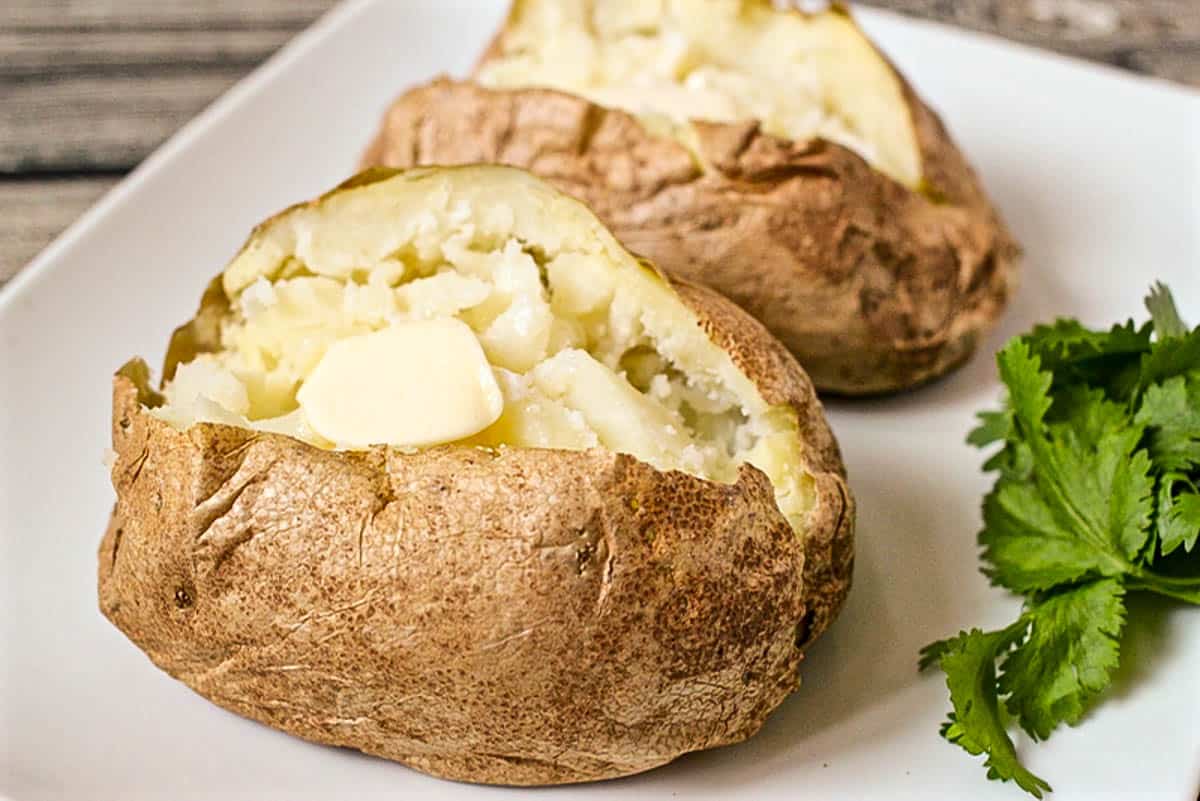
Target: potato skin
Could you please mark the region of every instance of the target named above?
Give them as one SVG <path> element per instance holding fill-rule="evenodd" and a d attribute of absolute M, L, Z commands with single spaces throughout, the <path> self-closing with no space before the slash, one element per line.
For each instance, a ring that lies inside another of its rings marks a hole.
<path fill-rule="evenodd" d="M 392 105 L 361 163 L 396 167 L 492 162 L 524 167 L 586 203 L 628 248 L 649 258 L 670 274 L 715 288 L 758 318 L 795 354 L 820 390 L 836 394 L 867 395 L 898 391 L 932 380 L 966 361 L 1003 310 L 1012 292 L 1020 250 L 939 119 L 897 74 L 911 112 L 923 162 L 925 187 L 915 192 L 878 171 L 849 149 L 820 139 L 796 142 L 764 134 L 756 123 L 728 124 L 696 123 L 699 153 L 707 169 L 680 143 L 652 135 L 631 115 L 552 90 L 497 91 L 443 78 L 404 93 Z"/>
<path fill-rule="evenodd" d="M 851 586 L 854 551 L 855 502 L 849 490 L 840 451 L 810 379 L 786 348 L 759 322 L 709 288 L 673 279 L 672 286 L 697 316 L 708 337 L 730 355 L 735 365 L 754 381 L 764 399 L 772 405 L 791 406 L 796 413 L 804 451 L 807 471 L 813 480 L 817 503 L 809 519 L 804 542 L 805 616 L 795 638 L 802 650 L 825 631 L 840 611 Z"/>
<path fill-rule="evenodd" d="M 744 465 L 732 486 L 673 472 L 663 473 L 631 457 L 602 451 L 486 450 L 447 446 L 409 454 L 386 449 L 357 453 L 323 451 L 290 438 L 209 423 L 178 432 L 142 406 L 153 397 L 136 362 L 114 378 L 113 433 L 117 503 L 99 551 L 99 607 L 156 665 L 231 711 L 316 742 L 357 748 L 445 778 L 498 784 L 535 785 L 603 779 L 647 770 L 688 752 L 743 740 L 797 685 L 802 649 L 835 615 L 849 586 L 854 512 L 838 452 L 809 383 L 791 356 L 743 312 L 708 290 L 684 286 L 679 291 L 716 342 L 759 382 L 766 399 L 797 408 L 818 498 L 806 539 L 798 538 L 776 507 L 772 488 L 760 470 Z M 209 346 L 203 325 L 186 327 L 186 347 L 200 353 Z"/>

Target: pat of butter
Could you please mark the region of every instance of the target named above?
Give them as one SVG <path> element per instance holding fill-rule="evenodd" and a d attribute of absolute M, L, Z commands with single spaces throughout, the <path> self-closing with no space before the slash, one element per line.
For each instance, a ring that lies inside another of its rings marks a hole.
<path fill-rule="evenodd" d="M 385 330 L 340 340 L 329 347 L 296 396 L 311 428 L 322 437 L 343 447 L 364 448 L 373 445 L 420 447 L 452 442 L 474 435 L 494 423 L 503 411 L 503 396 L 474 332 L 462 321 L 451 318 L 399 322 Z"/>

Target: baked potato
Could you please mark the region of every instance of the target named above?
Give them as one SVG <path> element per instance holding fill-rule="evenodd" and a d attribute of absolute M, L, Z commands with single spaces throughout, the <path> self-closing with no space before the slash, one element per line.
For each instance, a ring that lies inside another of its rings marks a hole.
<path fill-rule="evenodd" d="M 760 324 L 710 289 L 670 281 L 648 263 L 630 256 L 583 205 L 519 170 L 494 166 L 366 173 L 313 202 L 291 208 L 261 225 L 204 295 L 198 315 L 171 338 L 158 390 L 142 360 L 129 361 L 114 377 L 112 478 L 118 499 L 98 553 L 101 611 L 161 668 L 226 709 L 313 741 L 356 748 L 453 780 L 519 785 L 577 782 L 643 772 L 687 752 L 744 740 L 796 686 L 803 649 L 833 621 L 850 585 L 854 507 L 836 445 L 806 374 Z"/>
<path fill-rule="evenodd" d="M 496 162 L 527 168 L 589 205 L 626 246 L 677 276 L 715 288 L 758 318 L 795 354 L 821 391 L 852 395 L 887 393 L 925 383 L 964 362 L 1003 310 L 1012 290 L 1019 249 L 942 123 L 840 7 L 814 14 L 775 8 L 764 0 L 516 0 L 508 20 L 468 81 L 440 79 L 402 94 L 392 105 L 362 163 L 391 166 Z"/>

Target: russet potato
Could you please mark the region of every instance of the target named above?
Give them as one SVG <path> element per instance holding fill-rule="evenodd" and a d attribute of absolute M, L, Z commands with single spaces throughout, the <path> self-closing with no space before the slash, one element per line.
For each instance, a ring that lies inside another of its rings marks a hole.
<path fill-rule="evenodd" d="M 767 0 L 515 0 L 510 16 L 469 80 L 439 79 L 401 94 L 389 110 L 362 163 L 398 167 L 428 164 L 503 163 L 528 169 L 584 201 L 628 248 L 649 258 L 669 274 L 713 287 L 758 318 L 794 353 L 821 391 L 854 395 L 894 392 L 929 381 L 964 363 L 1001 314 L 1014 288 L 1020 249 L 941 122 L 839 5 L 818 14 L 776 9 Z"/>
<path fill-rule="evenodd" d="M 312 741 L 358 749 L 440 776 L 475 782 L 527 785 L 588 781 L 645 771 L 687 752 L 744 740 L 797 686 L 803 652 L 838 615 L 851 581 L 854 509 L 838 450 L 808 378 L 785 348 L 745 312 L 706 288 L 675 282 L 627 252 L 585 207 L 526 173 L 501 166 L 371 172 L 263 223 L 205 294 L 197 317 L 174 333 L 158 389 L 143 361 L 131 361 L 114 377 L 112 478 L 118 499 L 99 552 L 99 599 L 102 612 L 161 668 L 224 708 Z"/>

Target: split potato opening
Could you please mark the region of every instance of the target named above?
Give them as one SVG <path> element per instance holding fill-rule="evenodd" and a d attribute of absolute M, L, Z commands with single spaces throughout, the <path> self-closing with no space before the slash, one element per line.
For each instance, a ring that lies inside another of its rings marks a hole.
<path fill-rule="evenodd" d="M 796 410 L 766 403 L 755 384 L 706 333 L 698 318 L 661 274 L 625 251 L 585 207 L 521 171 L 498 166 L 368 173 L 312 204 L 293 208 L 263 224 L 223 274 L 196 322 L 178 332 L 166 368 L 165 400 L 152 413 L 180 430 L 204 420 L 287 435 L 324 449 L 466 447 L 580 450 L 599 448 L 634 456 L 660 470 L 677 470 L 717 482 L 734 483 L 740 464 L 753 464 L 770 478 L 780 510 L 799 533 L 815 502 L 811 476 L 805 471 Z M 198 325 L 210 328 L 211 340 L 194 352 Z"/>
<path fill-rule="evenodd" d="M 688 123 L 693 120 L 726 123 L 758 119 L 766 133 L 797 141 L 820 137 L 852 149 L 881 171 L 909 187 L 917 187 L 922 177 L 921 159 L 912 117 L 900 81 L 890 66 L 847 15 L 839 10 L 816 14 L 779 10 L 766 0 L 516 0 L 508 25 L 476 74 L 480 85 L 498 89 L 550 88 L 581 96 L 603 106 L 622 109 L 638 116 L 647 127 L 688 144 L 695 138 Z"/>

